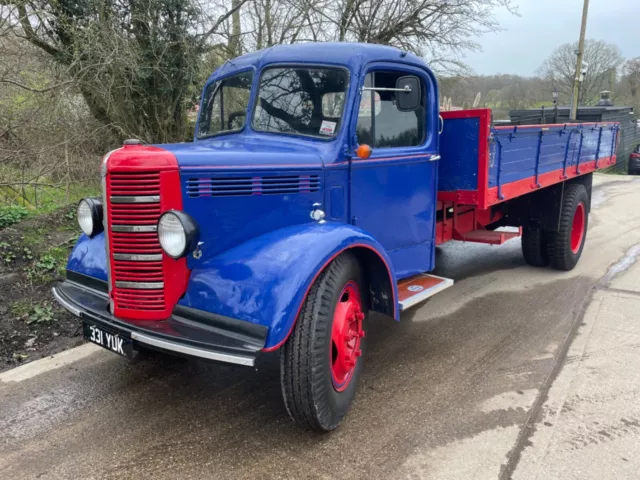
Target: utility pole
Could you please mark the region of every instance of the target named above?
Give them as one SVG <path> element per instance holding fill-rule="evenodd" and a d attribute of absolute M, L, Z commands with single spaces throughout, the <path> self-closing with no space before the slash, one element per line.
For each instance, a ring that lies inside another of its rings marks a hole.
<path fill-rule="evenodd" d="M 572 100 L 570 116 L 570 120 L 576 120 L 578 103 L 579 91 L 581 80 L 580 80 L 582 73 L 582 65 L 584 45 L 588 12 L 588 8 L 589 0 L 584 0 L 581 28 L 577 54 L 576 71 L 572 95 Z"/>

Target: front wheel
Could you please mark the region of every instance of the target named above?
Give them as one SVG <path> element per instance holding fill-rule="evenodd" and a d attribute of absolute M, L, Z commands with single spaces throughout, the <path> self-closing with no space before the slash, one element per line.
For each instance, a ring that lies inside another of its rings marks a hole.
<path fill-rule="evenodd" d="M 588 225 L 588 209 L 589 199 L 586 188 L 580 184 L 568 184 L 565 190 L 562 204 L 558 231 L 548 233 L 547 244 L 548 257 L 552 267 L 559 270 L 572 270 L 577 263 L 583 251 Z"/>
<path fill-rule="evenodd" d="M 283 396 L 287 410 L 292 419 L 304 427 L 315 431 L 331 431 L 338 426 L 346 414 L 354 398 L 362 369 L 365 344 L 366 291 L 363 287 L 360 265 L 353 254 L 346 252 L 337 257 L 320 275 L 312 286 L 299 313 L 295 327 L 283 348 L 281 356 L 281 379 Z"/>

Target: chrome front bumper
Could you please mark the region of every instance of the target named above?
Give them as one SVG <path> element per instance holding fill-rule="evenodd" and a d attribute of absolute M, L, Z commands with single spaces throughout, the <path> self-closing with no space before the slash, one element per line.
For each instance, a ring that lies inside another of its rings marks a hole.
<path fill-rule="evenodd" d="M 74 315 L 86 322 L 104 328 L 132 341 L 134 349 L 142 347 L 157 350 L 171 354 L 203 358 L 222 362 L 248 366 L 253 366 L 256 358 L 264 346 L 267 334 L 266 327 L 181 306 L 175 308 L 171 317 L 163 321 L 124 321 L 113 316 L 109 311 L 108 294 L 86 285 L 67 280 L 58 284 L 52 288 L 53 295 L 60 305 Z M 74 279 L 83 277 L 75 274 Z"/>

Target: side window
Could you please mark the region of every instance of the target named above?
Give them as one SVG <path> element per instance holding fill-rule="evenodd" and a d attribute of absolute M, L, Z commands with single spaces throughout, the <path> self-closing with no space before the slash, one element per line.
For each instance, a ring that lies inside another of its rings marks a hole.
<path fill-rule="evenodd" d="M 253 75 L 252 72 L 245 72 L 227 78 L 209 85 L 205 93 L 205 99 L 200 117 L 198 137 L 200 138 L 223 133 L 233 132 L 242 129 L 245 123 Z"/>
<path fill-rule="evenodd" d="M 364 86 L 382 89 L 380 90 L 365 90 L 362 94 L 357 123 L 356 132 L 359 144 L 368 144 L 373 148 L 418 146 L 424 141 L 426 129 L 426 98 L 424 86 L 421 81 L 421 105 L 413 111 L 401 111 L 397 108 L 396 95 L 400 92 L 381 90 L 390 88 L 395 89 L 398 78 L 406 76 L 407 72 L 394 72 L 376 71 L 366 75 Z"/>

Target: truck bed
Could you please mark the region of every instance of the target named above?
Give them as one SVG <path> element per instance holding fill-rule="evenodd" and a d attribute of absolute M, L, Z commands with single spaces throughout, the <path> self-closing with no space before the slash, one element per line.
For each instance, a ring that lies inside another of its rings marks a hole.
<path fill-rule="evenodd" d="M 547 186 L 615 164 L 616 160 L 615 153 L 619 127 L 618 123 L 588 123 L 491 127 L 491 109 L 475 109 L 440 113 L 445 121 L 440 140 L 441 161 L 439 165 L 438 200 L 476 206 L 482 209 Z"/>

